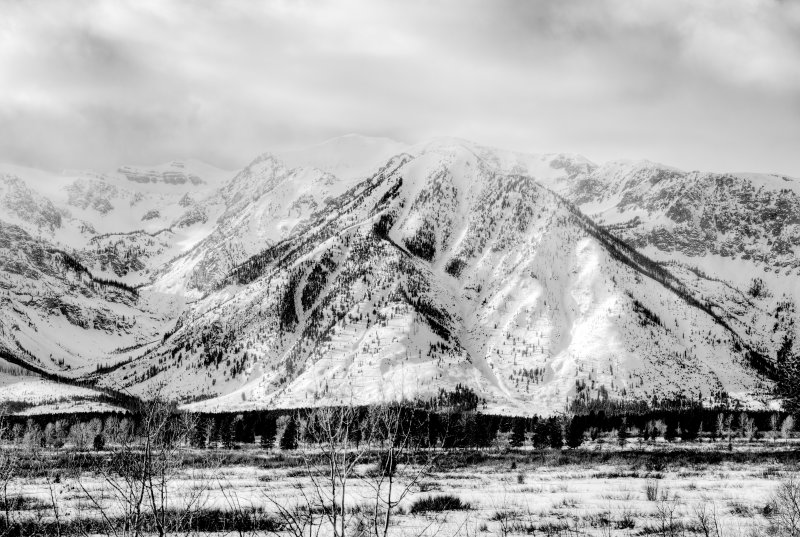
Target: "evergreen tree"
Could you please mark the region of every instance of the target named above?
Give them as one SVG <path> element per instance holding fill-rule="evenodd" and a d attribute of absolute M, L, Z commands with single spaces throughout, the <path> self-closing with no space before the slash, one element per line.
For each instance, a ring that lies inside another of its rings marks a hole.
<path fill-rule="evenodd" d="M 190 446 L 197 448 L 205 448 L 205 433 L 207 426 L 208 421 L 204 419 L 199 421 L 198 421 L 194 428 L 192 429 L 190 437 Z"/>
<path fill-rule="evenodd" d="M 506 433 L 511 431 L 513 419 L 506 416 L 499 418 L 499 432 Z"/>
<path fill-rule="evenodd" d="M 464 419 L 462 413 L 456 412 L 447 415 L 445 419 L 447 425 L 442 440 L 442 447 L 447 448 L 462 447 L 465 442 L 465 436 Z"/>
<path fill-rule="evenodd" d="M 786 409 L 790 412 L 796 412 L 800 411 L 800 353 L 793 353 L 794 340 L 788 331 L 777 353 L 776 360 L 778 367 L 778 376 L 776 385 L 779 393 L 784 399 Z"/>
<path fill-rule="evenodd" d="M 320 426 L 318 422 L 318 418 L 316 414 L 312 412 L 307 418 L 302 433 L 302 437 L 303 441 L 309 444 L 314 444 L 321 435 Z"/>
<path fill-rule="evenodd" d="M 561 421 L 557 417 L 552 417 L 548 419 L 547 427 L 548 431 L 549 443 L 551 448 L 560 449 L 564 446 L 563 438 L 563 434 Z"/>
<path fill-rule="evenodd" d="M 538 420 L 533 427 L 532 442 L 535 449 L 542 449 L 548 446 L 550 442 L 549 435 L 549 428 L 547 422 L 544 420 Z"/>
<path fill-rule="evenodd" d="M 620 447 L 624 447 L 627 441 L 629 435 L 628 432 L 627 420 L 624 417 L 617 432 L 617 440 Z"/>
<path fill-rule="evenodd" d="M 360 415 L 360 412 L 352 421 L 348 430 L 348 437 L 349 441 L 355 445 L 356 450 L 358 450 L 363 436 L 362 428 L 363 426 L 362 424 L 365 417 Z"/>
<path fill-rule="evenodd" d="M 287 423 L 280 441 L 280 448 L 283 450 L 293 450 L 297 448 L 298 444 L 298 426 L 294 415 L 292 415 Z"/>
<path fill-rule="evenodd" d="M 584 426 L 583 422 L 579 416 L 575 416 L 570 420 L 567 432 L 567 439 L 566 439 L 568 447 L 573 448 L 579 447 L 584 442 Z"/>
<path fill-rule="evenodd" d="M 514 417 L 511 424 L 511 430 L 510 445 L 513 447 L 518 448 L 523 446 L 525 441 L 526 425 L 524 418 Z"/>
<path fill-rule="evenodd" d="M 665 426 L 664 438 L 667 442 L 671 442 L 675 441 L 678 435 L 678 426 L 676 418 L 672 416 L 668 416 L 666 420 Z"/>
<path fill-rule="evenodd" d="M 435 413 L 428 413 L 427 442 L 429 447 L 436 447 L 437 444 L 442 435 L 442 421 L 439 415 Z"/>
<path fill-rule="evenodd" d="M 95 450 L 96 451 L 100 451 L 104 449 L 105 445 L 105 439 L 102 433 L 97 433 L 94 438 L 93 442 L 93 446 Z"/>
<path fill-rule="evenodd" d="M 242 419 L 237 419 L 237 441 L 246 444 L 255 444 L 255 431 L 252 423 L 249 423 L 250 420 Z"/>
<path fill-rule="evenodd" d="M 476 416 L 474 412 L 466 412 L 463 417 L 463 423 L 464 439 L 462 443 L 463 446 L 473 448 L 477 446 L 479 441 L 480 432 L 478 429 Z"/>
<path fill-rule="evenodd" d="M 682 433 L 681 438 L 685 441 L 692 441 L 697 439 L 702 425 L 702 419 L 698 412 L 691 412 L 682 417 L 680 424 L 681 425 Z"/>
<path fill-rule="evenodd" d="M 477 414 L 475 422 L 475 434 L 474 441 L 476 446 L 481 448 L 490 447 L 496 438 L 499 426 L 499 421 L 496 417 Z"/>
<path fill-rule="evenodd" d="M 652 421 L 647 421 L 644 425 L 641 430 L 641 436 L 643 441 L 647 442 L 651 440 L 655 440 L 655 429 Z"/>
<path fill-rule="evenodd" d="M 223 417 L 218 428 L 219 439 L 225 449 L 231 449 L 234 447 L 235 439 L 235 429 L 233 421 L 231 418 L 226 416 L 227 417 Z"/>
<path fill-rule="evenodd" d="M 264 419 L 261 425 L 260 435 L 261 433 L 260 444 L 263 449 L 270 449 L 274 447 L 275 442 L 275 438 L 277 434 L 277 420 L 275 416 L 270 413 Z"/>

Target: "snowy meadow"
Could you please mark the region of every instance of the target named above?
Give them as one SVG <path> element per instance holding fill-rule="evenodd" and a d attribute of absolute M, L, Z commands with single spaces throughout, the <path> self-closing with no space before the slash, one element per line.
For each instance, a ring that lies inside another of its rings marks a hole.
<path fill-rule="evenodd" d="M 692 441 L 672 436 L 668 426 L 654 422 L 655 436 L 632 427 L 623 430 L 594 427 L 575 433 L 574 420 L 562 420 L 557 433 L 552 420 L 481 417 L 480 429 L 494 431 L 491 441 L 469 429 L 474 416 L 436 417 L 398 407 L 318 409 L 270 417 L 250 428 L 241 416 L 216 419 L 175 413 L 166 405 L 151 403 L 141 415 L 97 417 L 72 424 L 68 432 L 64 420 L 40 428 L 34 420 L 5 419 L 0 476 L 1 535 L 369 535 L 380 536 L 489 535 L 595 536 L 723 536 L 798 535 L 800 484 L 796 479 L 798 439 L 776 417 L 776 431 L 759 432 L 755 420 L 742 413 L 734 419 L 719 419 L 724 430 L 698 434 Z"/>

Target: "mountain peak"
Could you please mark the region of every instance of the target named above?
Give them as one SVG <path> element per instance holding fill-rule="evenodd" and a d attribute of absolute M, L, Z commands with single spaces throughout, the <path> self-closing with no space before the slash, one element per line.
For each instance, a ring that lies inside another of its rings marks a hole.
<path fill-rule="evenodd" d="M 366 176 L 378 166 L 385 162 L 391 157 L 405 150 L 407 145 L 388 138 L 370 137 L 353 134 L 349 134 L 333 138 L 318 144 L 303 148 L 280 152 L 276 154 L 288 167 L 312 167 L 345 179 Z"/>

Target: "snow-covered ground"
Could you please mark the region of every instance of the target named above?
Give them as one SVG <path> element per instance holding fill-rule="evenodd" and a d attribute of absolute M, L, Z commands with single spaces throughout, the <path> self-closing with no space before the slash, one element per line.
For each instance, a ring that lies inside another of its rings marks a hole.
<path fill-rule="evenodd" d="M 552 451 L 472 458 L 475 462 L 465 465 L 451 464 L 435 467 L 412 485 L 392 523 L 390 535 L 551 535 L 628 536 L 662 532 L 665 525 L 680 524 L 697 530 L 699 513 L 713 514 L 721 535 L 745 537 L 766 530 L 770 499 L 780 482 L 794 474 L 793 468 L 765 457 L 720 458 L 722 463 L 709 457 L 694 465 L 687 463 L 693 450 L 707 447 L 691 446 L 672 459 L 660 450 L 673 449 L 665 446 L 652 448 L 657 453 L 621 456 L 615 455 L 612 447 L 604 463 L 602 457 L 572 453 L 564 457 Z M 315 484 L 308 478 L 304 464 L 279 463 L 274 454 L 257 455 L 258 464 L 214 465 L 215 456 L 207 456 L 208 464 L 181 468 L 170 485 L 170 495 L 176 507 L 186 498 L 198 496 L 201 508 L 230 510 L 257 507 L 275 515 L 277 504 L 286 508 L 303 503 L 301 491 L 309 498 L 315 498 Z M 97 473 L 85 472 L 79 475 L 64 473 L 60 482 L 48 484 L 43 477 L 11 482 L 12 493 L 38 499 L 40 505 L 49 505 L 52 493 L 63 519 L 98 515 L 81 494 L 82 487 L 99 497 L 108 485 Z M 452 494 L 469 505 L 465 510 L 409 514 L 410 508 L 418 499 Z M 367 479 L 352 478 L 347 483 L 348 506 L 368 508 L 375 497 Z M 113 515 L 116 508 L 111 496 L 106 496 L 103 506 Z M 355 473 L 367 476 L 372 467 L 362 464 Z M 36 516 L 52 517 L 45 507 Z M 405 487 L 402 480 L 394 485 L 399 492 Z M 746 449 L 758 451 L 764 447 L 750 446 Z M 657 491 L 648 498 L 648 487 Z M 589 451 L 602 448 L 590 445 Z"/>
<path fill-rule="evenodd" d="M 100 393 L 92 389 L 55 382 L 32 376 L 11 376 L 0 373 L 0 407 L 8 403 L 20 404 L 25 407 L 17 413 L 23 415 L 46 414 L 97 413 L 116 411 L 123 411 L 118 407 L 97 400 Z"/>

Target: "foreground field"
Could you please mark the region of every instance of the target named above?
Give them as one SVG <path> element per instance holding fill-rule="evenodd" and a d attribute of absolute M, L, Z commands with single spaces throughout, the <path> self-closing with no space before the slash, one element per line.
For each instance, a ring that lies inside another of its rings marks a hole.
<path fill-rule="evenodd" d="M 398 465 L 394 484 L 397 503 L 386 535 L 539 535 L 566 536 L 699 535 L 730 536 L 777 535 L 775 496 L 795 474 L 797 455 L 783 446 L 738 446 L 732 451 L 712 451 L 707 444 L 681 447 L 655 444 L 648 446 L 628 446 L 625 450 L 592 444 L 577 450 L 509 451 L 468 451 L 437 453 L 423 464 Z M 325 479 L 320 452 L 283 453 L 267 450 L 251 449 L 230 451 L 187 450 L 164 482 L 171 516 L 192 516 L 196 521 L 180 534 L 215 533 L 249 535 L 283 534 L 330 535 L 382 534 L 385 509 L 375 509 L 376 485 L 386 487 L 376 460 L 366 455 L 344 482 L 345 490 L 344 531 L 334 527 L 322 507 L 330 497 L 331 482 Z M 23 459 L 29 475 L 9 481 L 10 498 L 16 498 L 11 515 L 31 533 L 110 533 L 101 520 L 122 521 L 130 507 L 115 488 L 121 486 L 104 453 L 71 454 L 44 452 Z M 287 522 L 287 514 L 310 512 L 302 527 Z M 382 524 L 373 524 L 377 514 Z"/>

